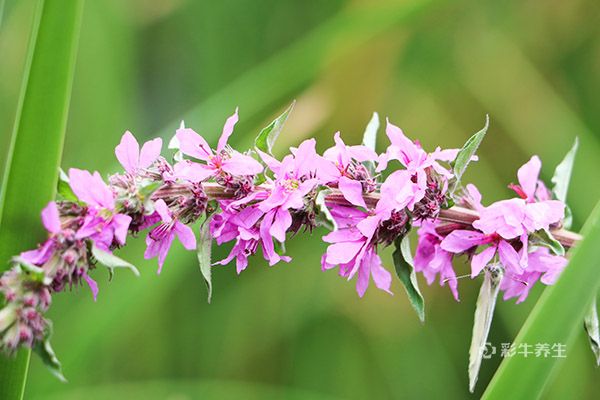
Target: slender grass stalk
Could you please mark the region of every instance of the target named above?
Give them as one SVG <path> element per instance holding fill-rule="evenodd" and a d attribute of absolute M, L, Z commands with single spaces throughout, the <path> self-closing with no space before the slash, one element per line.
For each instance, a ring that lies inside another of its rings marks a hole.
<path fill-rule="evenodd" d="M 21 94 L 0 194 L 0 260 L 7 260 L 13 255 L 33 247 L 43 239 L 44 233 L 39 221 L 39 214 L 44 205 L 54 197 L 68 110 L 82 10 L 83 0 L 73 0 L 66 2 L 58 0 L 39 0 L 30 40 L 27 62 Z M 4 400 L 21 399 L 24 391 L 30 352 L 21 350 L 14 359 L 0 356 L 0 398 Z M 0 271 L 7 269 L 9 264 L 0 264 Z"/>
<path fill-rule="evenodd" d="M 515 340 L 515 344 L 524 343 L 532 345 L 539 343 L 560 344 L 566 345 L 566 355 L 573 343 L 577 332 L 581 330 L 584 316 L 600 287 L 600 245 L 600 204 L 599 202 L 583 229 L 583 240 L 573 248 L 569 264 L 556 284 L 547 288 L 526 321 Z M 504 359 L 485 392 L 483 398 L 488 400 L 499 399 L 532 399 L 540 397 L 548 381 L 550 380 L 560 358 L 526 357 L 516 355 Z"/>

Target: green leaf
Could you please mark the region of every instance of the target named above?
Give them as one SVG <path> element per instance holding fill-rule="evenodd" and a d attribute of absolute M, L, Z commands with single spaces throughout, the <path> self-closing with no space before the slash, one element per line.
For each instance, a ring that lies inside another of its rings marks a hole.
<path fill-rule="evenodd" d="M 486 114 L 486 119 L 485 126 L 478 132 L 471 136 L 459 151 L 454 161 L 453 170 L 457 186 L 468 166 L 484 138 L 487 132 L 489 125 L 489 116 Z"/>
<path fill-rule="evenodd" d="M 379 119 L 377 112 L 374 112 L 372 117 L 367 126 L 363 135 L 362 145 L 366 146 L 376 152 L 376 144 L 377 132 L 380 124 Z M 376 169 L 374 161 L 366 161 L 362 163 L 367 169 L 371 175 L 375 175 L 375 169 Z"/>
<path fill-rule="evenodd" d="M 69 179 L 66 173 L 60 167 L 59 172 L 59 177 L 57 187 L 57 194 L 59 198 L 63 200 L 77 203 L 79 200 L 73 191 L 69 183 Z"/>
<path fill-rule="evenodd" d="M 565 250 L 562 244 L 557 240 L 554 237 L 550 231 L 545 229 L 534 232 L 531 236 L 531 239 L 533 239 L 532 244 L 539 245 L 549 248 L 554 254 L 561 256 L 565 256 Z"/>
<path fill-rule="evenodd" d="M 578 138 L 575 138 L 574 144 L 556 168 L 553 176 L 551 180 L 553 184 L 552 193 L 554 194 L 555 198 L 565 203 L 565 216 L 563 220 L 563 227 L 568 230 L 572 224 L 572 212 L 569 206 L 566 205 L 566 200 L 575 158 L 579 143 Z"/>
<path fill-rule="evenodd" d="M 504 273 L 502 268 L 497 265 L 491 265 L 485 269 L 484 280 L 479 293 L 476 306 L 471 343 L 469 353 L 469 365 L 468 369 L 469 379 L 469 389 L 472 394 L 476 384 L 490 329 L 497 298 L 500 286 Z"/>
<path fill-rule="evenodd" d="M 295 104 L 295 100 L 283 113 L 270 123 L 267 127 L 263 128 L 255 140 L 255 146 L 260 150 L 271 155 L 274 144 L 282 130 L 284 125 L 287 120 L 289 115 L 293 109 Z"/>
<path fill-rule="evenodd" d="M 329 230 L 333 231 L 337 230 L 337 224 L 325 203 L 326 196 L 332 192 L 332 189 L 320 189 L 317 194 L 315 201 L 316 208 L 315 211 L 315 221 L 318 226 L 322 226 Z"/>
<path fill-rule="evenodd" d="M 396 272 L 405 289 L 411 304 L 415 310 L 422 323 L 425 319 L 424 299 L 419 289 L 410 248 L 410 244 L 408 236 L 395 240 L 395 250 L 393 253 L 393 259 Z"/>
<path fill-rule="evenodd" d="M 377 133 L 380 124 L 379 119 L 378 113 L 374 112 L 372 117 L 367 126 L 364 132 L 363 137 L 362 144 L 367 147 L 375 151 L 376 149 L 376 143 Z"/>
<path fill-rule="evenodd" d="M 600 275 L 598 271 L 598 262 L 600 255 L 600 202 L 586 223 L 582 232 L 584 239 L 570 250 L 570 261 L 555 284 L 546 288 L 514 341 L 516 343 L 538 343 L 561 344 L 568 349 L 573 345 L 577 330 L 581 328 L 581 324 L 600 287 Z M 504 359 L 484 394 L 484 399 L 517 399 L 540 398 L 560 358 L 554 357 L 511 357 Z"/>
<path fill-rule="evenodd" d="M 212 285 L 211 270 L 212 272 L 211 257 L 212 237 L 210 234 L 210 220 L 205 220 L 200 228 L 200 234 L 198 239 L 197 254 L 200 270 L 205 281 L 208 293 L 207 298 L 208 303 L 211 303 L 212 293 Z"/>
<path fill-rule="evenodd" d="M 48 277 L 43 269 L 30 263 L 19 256 L 17 256 L 12 258 L 13 265 L 17 265 L 24 271 L 28 273 L 28 277 L 34 282 L 43 283 L 41 284 L 48 285 L 51 283 L 52 279 Z"/>
<path fill-rule="evenodd" d="M 149 181 L 139 186 L 138 193 L 141 198 L 142 201 L 148 200 L 156 190 L 157 190 L 164 184 L 160 181 Z"/>
<path fill-rule="evenodd" d="M 10 256 L 34 247 L 47 236 L 39 220 L 40 212 L 47 203 L 55 198 L 57 183 L 56 171 L 59 167 L 67 118 L 83 2 L 79 0 L 64 2 L 56 0 L 39 1 L 32 26 L 20 97 L 10 147 L 7 153 L 5 173 L 0 192 L 0 272 L 8 267 Z M 21 399 L 24 390 L 30 351 L 20 350 L 14 358 L 0 357 L 0 398 L 4 400 Z"/>
<path fill-rule="evenodd" d="M 67 381 L 62 372 L 62 367 L 51 346 L 48 338 L 46 338 L 41 342 L 36 343 L 33 350 L 41 359 L 44 364 L 50 371 L 50 372 L 62 382 L 66 383 Z"/>
<path fill-rule="evenodd" d="M 558 165 L 551 180 L 553 184 L 552 192 L 556 198 L 564 203 L 566 203 L 568 189 L 572 173 L 575 158 L 579 143 L 578 138 L 575 138 L 573 146 L 567 153 L 562 161 Z"/>
<path fill-rule="evenodd" d="M 597 308 L 596 300 L 595 297 L 590 308 L 584 319 L 584 327 L 588 336 L 591 348 L 595 356 L 597 366 L 600 366 L 600 332 L 598 315 Z"/>
<path fill-rule="evenodd" d="M 92 245 L 92 254 L 97 261 L 109 269 L 110 275 L 112 277 L 114 273 L 114 268 L 128 268 L 133 272 L 135 276 L 139 276 L 139 272 L 135 266 L 128 262 L 110 253 L 100 249 L 94 245 Z"/>

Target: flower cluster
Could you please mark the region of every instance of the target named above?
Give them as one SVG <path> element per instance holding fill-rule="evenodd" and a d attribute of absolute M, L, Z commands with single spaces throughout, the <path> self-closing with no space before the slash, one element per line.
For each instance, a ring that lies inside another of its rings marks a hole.
<path fill-rule="evenodd" d="M 475 278 L 487 268 L 502 268 L 505 273 L 501 285 L 505 299 L 516 297 L 523 302 L 534 283 L 539 280 L 546 285 L 554 283 L 567 261 L 556 249 L 557 242 L 551 233 L 562 226 L 565 204 L 556 199 L 539 179 L 541 163 L 535 156 L 518 171 L 518 185 L 510 185 L 518 197 L 483 206 L 479 192 L 472 184 L 462 187 L 455 171 L 460 155 L 468 162 L 476 159 L 474 148 L 426 151 L 419 142 L 409 139 L 398 127 L 387 121 L 386 132 L 390 144 L 381 155 L 368 145 L 346 145 L 338 132 L 334 137 L 334 145 L 320 154 L 313 139 L 305 140 L 281 159 L 274 157 L 268 147 L 258 145 L 254 150 L 242 153 L 231 148 L 228 141 L 238 120 L 238 110 L 227 120 L 214 150 L 200 134 L 183 126 L 177 130 L 170 146 L 176 149 L 171 162 L 161 156 L 162 140 L 154 139 L 141 146 L 131 133 L 126 132 L 114 152 L 124 171 L 109 177 L 107 185 L 99 173 L 73 169 L 60 178 L 59 197 L 42 211 L 42 221 L 49 238 L 36 249 L 24 252 L 13 259 L 13 268 L 1 276 L 0 287 L 7 303 L 0 313 L 0 348 L 9 354 L 21 345 L 31 347 L 47 338 L 48 324 L 43 315 L 51 303 L 51 294 L 86 282 L 96 299 L 99 287 L 90 275 L 98 263 L 111 269 L 130 265 L 112 253 L 126 244 L 127 236 L 147 231 L 145 258 L 158 258 L 159 274 L 175 238 L 189 251 L 201 247 L 192 227 L 198 223 L 207 224 L 210 237 L 219 245 L 232 242 L 229 256 L 213 264 L 224 265 L 235 260 L 238 274 L 247 268 L 249 257 L 260 251 L 269 265 L 292 260 L 284 254 L 285 240 L 301 231 L 311 232 L 319 225 L 332 229 L 322 238 L 328 245 L 320 263 L 323 270 L 337 269 L 340 276 L 350 280 L 355 278 L 358 295 L 363 297 L 372 279 L 377 288 L 392 294 L 392 276 L 379 254 L 382 248 L 402 243 L 413 226 L 417 228 L 418 241 L 413 266 L 431 284 L 438 276 L 441 284 L 447 283 L 458 301 L 457 278 L 452 259 L 464 253 L 471 261 L 471 277 Z M 467 218 L 449 219 L 443 216 L 453 210 L 455 216 L 465 209 Z"/>

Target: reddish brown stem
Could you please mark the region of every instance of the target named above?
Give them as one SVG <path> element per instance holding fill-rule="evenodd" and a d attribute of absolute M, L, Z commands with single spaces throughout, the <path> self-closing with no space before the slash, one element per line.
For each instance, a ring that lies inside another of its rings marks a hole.
<path fill-rule="evenodd" d="M 462 207 L 455 206 L 448 209 L 441 210 L 438 218 L 443 221 L 464 226 L 471 226 L 473 222 L 480 217 L 476 211 Z M 551 231 L 555 239 L 559 241 L 564 246 L 569 248 L 573 246 L 582 239 L 581 235 L 564 229 L 556 229 Z M 225 192 L 223 187 L 214 183 L 205 183 L 204 189 L 209 198 L 218 199 L 224 199 L 231 198 L 231 194 Z M 326 197 L 326 201 L 333 204 L 338 204 L 349 205 L 349 203 L 343 196 L 339 190 L 335 189 L 331 189 L 331 193 Z M 375 192 L 364 195 L 366 204 L 370 206 L 374 206 L 380 198 L 379 193 Z"/>

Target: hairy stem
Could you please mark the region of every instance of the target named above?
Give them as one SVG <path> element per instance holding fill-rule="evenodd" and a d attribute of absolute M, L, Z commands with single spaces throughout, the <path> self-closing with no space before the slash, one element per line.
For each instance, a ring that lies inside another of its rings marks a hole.
<path fill-rule="evenodd" d="M 474 210 L 457 206 L 441 210 L 438 219 L 451 223 L 454 225 L 461 225 L 465 227 L 471 226 L 473 222 L 479 218 L 478 213 Z M 569 248 L 582 239 L 582 236 L 574 232 L 562 229 L 555 229 L 551 231 L 555 239 L 559 241 L 564 246 Z M 234 193 L 229 193 L 221 186 L 215 183 L 205 183 L 203 187 L 209 199 L 227 199 L 232 197 Z M 332 189 L 332 191 L 326 198 L 327 202 L 335 204 L 350 204 L 337 189 Z M 367 205 L 374 206 L 380 198 L 379 193 L 375 192 L 364 195 L 364 198 Z"/>

